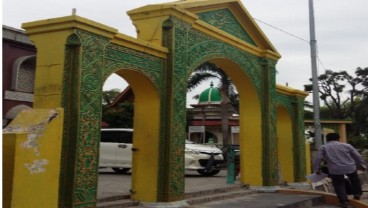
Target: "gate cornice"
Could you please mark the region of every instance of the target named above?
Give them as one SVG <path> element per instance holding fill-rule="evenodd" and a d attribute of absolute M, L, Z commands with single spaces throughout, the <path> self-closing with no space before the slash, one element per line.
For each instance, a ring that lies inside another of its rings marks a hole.
<path fill-rule="evenodd" d="M 162 29 L 163 22 L 173 16 L 191 25 L 192 29 L 195 29 L 224 42 L 256 56 L 272 59 L 277 61 L 281 56 L 274 48 L 257 25 L 241 3 L 239 0 L 214 0 L 210 1 L 206 0 L 202 1 L 183 0 L 183 1 L 168 3 L 153 5 L 149 5 L 129 11 L 128 14 L 132 20 L 137 30 L 138 38 L 146 41 L 160 45 L 162 44 Z M 241 16 L 245 16 L 243 22 L 249 26 L 256 38 L 259 44 L 259 47 L 253 45 L 230 34 L 206 22 L 201 20 L 195 12 L 205 11 L 228 8 L 238 17 Z"/>
<path fill-rule="evenodd" d="M 128 47 L 135 50 L 166 59 L 168 51 L 167 48 L 145 41 L 141 40 L 119 33 L 117 29 L 110 27 L 100 23 L 95 22 L 86 18 L 75 15 L 70 15 L 72 16 L 68 16 L 44 20 L 25 23 L 21 26 L 26 30 L 26 34 L 31 37 L 35 35 L 55 32 L 60 31 L 68 31 L 67 35 L 74 33 L 76 29 L 78 29 L 92 33 L 110 39 L 111 43 L 123 46 Z"/>
<path fill-rule="evenodd" d="M 111 39 L 118 33 L 118 30 L 116 29 L 88 19 L 76 15 L 68 16 L 37 21 L 25 23 L 21 25 L 26 31 L 26 35 L 32 35 L 46 33 L 50 33 L 58 31 L 67 30 L 79 29 L 87 31 Z"/>
<path fill-rule="evenodd" d="M 132 49 L 152 55 L 162 58 L 167 59 L 168 51 L 168 49 L 159 45 L 154 44 L 146 41 L 138 40 L 129 36 L 120 33 L 115 35 L 111 42 L 111 43 L 126 47 Z"/>
<path fill-rule="evenodd" d="M 309 95 L 309 93 L 304 91 L 299 90 L 292 88 L 280 85 L 276 85 L 276 92 L 282 94 L 290 96 L 294 96 L 303 98 L 303 99 Z"/>

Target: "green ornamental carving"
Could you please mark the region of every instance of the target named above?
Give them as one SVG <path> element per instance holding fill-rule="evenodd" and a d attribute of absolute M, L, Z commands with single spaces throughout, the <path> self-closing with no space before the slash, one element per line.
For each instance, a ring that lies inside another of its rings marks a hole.
<path fill-rule="evenodd" d="M 240 66 L 255 88 L 262 108 L 262 125 L 267 127 L 263 128 L 263 174 L 267 185 L 273 185 L 278 178 L 277 167 L 276 114 L 276 108 L 279 104 L 286 106 L 291 115 L 302 114 L 302 105 L 303 99 L 298 99 L 296 107 L 289 103 L 296 102 L 289 97 L 277 94 L 275 88 L 276 61 L 258 57 L 194 29 L 188 24 L 175 17 L 171 17 L 164 25 L 165 42 L 169 50 L 168 60 L 156 57 L 121 46 L 110 43 L 107 38 L 78 29 L 67 39 L 66 57 L 63 90 L 63 106 L 65 110 L 65 122 L 63 148 L 62 169 L 69 175 L 61 175 L 63 184 L 60 190 L 70 192 L 73 196 L 65 196 L 60 199 L 62 205 L 77 207 L 94 207 L 97 193 L 98 155 L 101 115 L 102 86 L 107 77 L 112 73 L 118 70 L 131 70 L 139 72 L 148 78 L 158 90 L 161 102 L 160 115 L 162 123 L 160 127 L 158 194 L 158 201 L 183 199 L 185 190 L 184 165 L 184 150 L 186 134 L 186 81 L 195 68 L 204 62 L 216 58 L 228 59 Z M 256 45 L 228 8 L 198 14 L 202 20 L 253 45 Z M 296 166 L 297 178 L 301 179 L 305 174 L 305 154 L 301 151 L 295 151 L 295 156 L 302 165 Z M 297 150 L 304 148 L 304 142 L 300 139 L 301 133 L 298 129 L 293 141 Z M 298 126 L 303 126 L 302 116 L 292 121 Z M 69 105 L 73 101 L 77 105 Z"/>
<path fill-rule="evenodd" d="M 80 121 L 76 149 L 76 156 L 75 195 L 72 203 L 78 204 L 77 207 L 88 207 L 93 201 L 96 196 L 97 192 L 98 158 L 99 139 L 100 133 L 102 105 L 101 106 L 102 95 L 103 75 L 102 70 L 104 67 L 104 51 L 109 42 L 109 40 L 103 37 L 80 30 L 75 31 L 80 38 L 82 46 L 81 49 L 80 95 L 79 114 Z"/>
<path fill-rule="evenodd" d="M 273 105 L 272 100 L 275 96 L 275 90 L 271 91 L 275 86 L 275 66 L 276 62 L 266 60 L 266 71 L 262 72 L 262 66 L 265 59 L 249 54 L 223 42 L 208 36 L 198 31 L 191 29 L 190 25 L 172 16 L 171 20 L 175 29 L 174 69 L 175 70 L 174 77 L 175 83 L 185 83 L 191 72 L 200 64 L 214 58 L 223 58 L 231 60 L 239 65 L 251 80 L 259 95 L 260 103 L 265 103 L 270 102 L 270 105 Z M 276 109 L 271 107 L 271 111 L 263 112 L 263 120 L 269 124 L 269 129 L 264 132 L 265 146 L 264 156 L 266 168 L 264 172 L 266 180 L 265 184 L 272 184 L 276 182 L 278 178 L 277 167 L 277 157 L 273 157 L 277 154 L 276 128 L 275 124 L 276 118 Z M 177 106 L 178 108 L 174 109 L 175 117 L 174 123 L 179 126 L 181 121 L 185 118 L 184 105 L 184 99 L 181 95 L 185 94 L 184 88 L 179 84 L 174 87 L 174 92 L 175 100 L 183 104 Z M 186 68 L 185 77 L 181 76 L 184 70 Z M 261 83 L 267 83 L 267 89 L 264 89 L 265 85 Z M 268 91 L 267 97 L 263 94 Z"/>
<path fill-rule="evenodd" d="M 223 9 L 205 12 L 199 13 L 197 14 L 201 20 L 202 20 L 234 36 L 255 46 L 257 46 L 250 36 L 236 18 L 231 12 L 230 10 L 226 8 L 227 9 Z"/>
<path fill-rule="evenodd" d="M 68 156 L 63 158 L 65 164 L 73 164 L 76 157 L 75 165 L 64 165 L 63 169 L 75 169 L 75 171 L 70 171 L 68 176 L 64 175 L 62 176 L 65 188 L 75 192 L 72 198 L 66 199 L 69 202 L 60 202 L 68 207 L 71 203 L 78 207 L 94 207 L 97 191 L 98 161 L 98 154 L 102 106 L 101 102 L 102 98 L 102 87 L 103 83 L 110 74 L 119 69 L 130 70 L 136 70 L 146 75 L 158 89 L 162 89 L 162 70 L 165 60 L 155 57 L 126 48 L 110 44 L 108 39 L 80 30 L 76 30 L 76 33 L 67 40 L 70 47 L 66 49 L 66 61 L 64 79 L 64 92 L 69 92 L 70 95 L 64 96 L 63 105 L 68 112 L 64 114 L 68 116 L 74 115 L 79 117 L 79 123 L 75 123 L 75 119 L 71 118 L 65 119 L 72 124 L 65 124 L 71 126 L 69 132 L 64 132 L 65 139 L 74 141 L 67 141 L 63 147 L 65 151 L 68 151 Z M 80 101 L 77 108 L 71 110 L 67 107 L 69 102 L 76 102 L 79 94 Z M 72 54 L 73 47 L 81 47 Z M 70 178 L 74 178 L 74 186 L 71 182 Z M 79 60 L 82 62 L 76 63 L 72 61 Z M 76 86 L 79 82 L 80 87 Z M 65 147 L 67 143 L 69 147 Z"/>

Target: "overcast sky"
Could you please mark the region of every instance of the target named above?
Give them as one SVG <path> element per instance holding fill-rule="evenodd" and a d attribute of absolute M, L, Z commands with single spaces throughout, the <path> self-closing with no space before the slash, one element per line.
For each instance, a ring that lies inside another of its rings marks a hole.
<path fill-rule="evenodd" d="M 276 83 L 285 85 L 287 83 L 291 87 L 303 90 L 303 85 L 309 83 L 308 79 L 311 77 L 311 68 L 309 38 L 309 17 L 308 0 L 242 0 L 243 4 L 256 21 L 267 37 L 282 56 L 276 67 L 278 71 Z M 353 73 L 357 67 L 368 67 L 368 0 L 314 0 L 316 31 L 316 36 L 318 47 L 318 56 L 319 62 L 318 67 L 319 73 L 323 73 L 326 68 L 336 71 L 345 70 Z M 166 0 L 34 0 L 30 1 L 22 0 L 3 0 L 2 8 L 3 12 L 2 24 L 21 29 L 21 23 L 44 19 L 70 15 L 73 7 L 77 9 L 77 15 L 87 18 L 118 29 L 120 33 L 135 37 L 135 29 L 126 12 L 132 9 L 149 4 L 155 4 L 170 1 Z M 110 85 L 111 89 L 117 85 Z"/>

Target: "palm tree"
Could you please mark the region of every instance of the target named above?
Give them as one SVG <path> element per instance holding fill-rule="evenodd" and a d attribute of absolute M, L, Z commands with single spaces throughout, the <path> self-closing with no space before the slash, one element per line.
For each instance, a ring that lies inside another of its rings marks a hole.
<path fill-rule="evenodd" d="M 199 85 L 204 82 L 213 79 L 219 80 L 218 88 L 222 96 L 221 109 L 222 132 L 224 145 L 228 145 L 228 119 L 229 107 L 233 107 L 239 113 L 239 100 L 236 88 L 232 81 L 224 71 L 216 65 L 209 62 L 205 62 L 195 69 L 193 73 L 189 78 L 187 84 L 187 91 L 189 92 L 194 89 Z M 194 98 L 198 99 L 199 95 L 194 96 Z"/>
<path fill-rule="evenodd" d="M 232 104 L 231 105 L 235 108 L 236 112 L 239 112 L 239 99 L 237 91 L 235 86 L 232 81 L 226 73 L 220 68 L 214 64 L 209 62 L 205 62 L 195 69 L 193 73 L 189 78 L 187 82 L 187 91 L 189 92 L 193 90 L 197 87 L 204 82 L 214 79 L 219 80 L 218 88 L 222 96 L 223 102 Z M 200 95 L 196 95 L 192 98 L 198 99 Z"/>

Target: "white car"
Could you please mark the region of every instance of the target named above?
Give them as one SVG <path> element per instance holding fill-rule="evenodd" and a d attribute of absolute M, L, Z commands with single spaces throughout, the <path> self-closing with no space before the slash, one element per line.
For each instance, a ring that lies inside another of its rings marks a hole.
<path fill-rule="evenodd" d="M 185 149 L 185 170 L 194 170 L 202 175 L 207 176 L 212 176 L 218 174 L 224 166 L 224 159 L 222 151 L 213 144 L 198 144 L 188 140 L 186 140 Z"/>
<path fill-rule="evenodd" d="M 116 129 L 101 129 L 100 155 L 99 162 L 99 168 L 111 168 L 118 173 L 126 173 L 132 168 L 132 150 L 133 129 L 114 128 Z M 220 172 L 224 165 L 224 158 L 221 150 L 214 145 L 207 145 L 197 144 L 186 139 L 185 150 L 185 169 L 188 170 L 196 171 L 202 175 L 207 176 L 213 176 Z"/>

